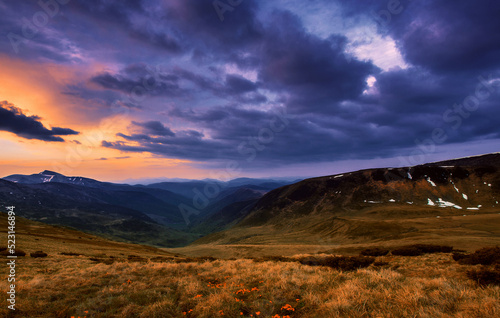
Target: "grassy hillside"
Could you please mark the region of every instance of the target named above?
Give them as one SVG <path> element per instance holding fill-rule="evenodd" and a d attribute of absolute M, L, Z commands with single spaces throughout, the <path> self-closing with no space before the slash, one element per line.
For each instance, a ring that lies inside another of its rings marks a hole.
<path fill-rule="evenodd" d="M 216 259 L 208 257 L 191 258 L 152 247 L 114 242 L 73 230 L 17 218 L 16 246 L 28 254 L 17 259 L 16 274 L 16 315 L 8 310 L 5 296 L 0 301 L 0 317 L 159 317 L 281 317 L 486 317 L 500 316 L 500 287 L 492 285 L 482 286 L 467 277 L 470 269 L 480 269 L 479 265 L 459 265 L 449 253 L 427 254 L 415 257 L 386 255 L 372 259 L 361 269 L 343 270 L 304 261 L 311 259 L 328 259 L 333 252 L 317 254 L 312 246 L 275 246 L 277 255 L 289 254 L 295 256 L 288 258 L 258 257 L 267 250 L 240 249 L 246 254 L 232 259 Z M 7 218 L 2 214 L 0 221 L 0 247 L 6 245 Z M 30 253 L 41 250 L 49 255 L 43 258 L 29 257 Z M 9 267 L 0 265 L 0 275 L 7 278 Z M 0 279 L 0 290 L 9 290 L 9 282 Z M 302 250 L 303 255 L 294 255 L 293 251 Z"/>
<path fill-rule="evenodd" d="M 302 265 L 298 262 L 257 261 L 248 259 L 176 262 L 172 260 L 156 260 L 138 261 L 133 259 L 110 264 L 96 263 L 86 259 L 68 256 L 50 256 L 45 259 L 26 259 L 19 261 L 18 271 L 17 317 L 139 317 L 143 318 L 188 317 L 316 317 L 494 317 L 500 316 L 500 286 L 481 286 L 466 277 L 466 271 L 474 266 L 458 265 L 449 254 L 435 254 L 415 257 L 382 256 L 368 268 L 345 272 L 327 267 Z M 0 300 L 0 315 L 8 317 L 5 297 Z M 7 290 L 6 281 L 0 281 L 0 289 Z M 0 271 L 5 278 L 6 270 L 4 265 Z"/>
<path fill-rule="evenodd" d="M 357 246 L 376 244 L 391 246 L 400 244 L 418 242 L 458 244 L 472 250 L 483 245 L 500 243 L 500 172 L 499 167 L 500 155 L 495 154 L 485 156 L 404 168 L 384 169 L 370 169 L 330 176 L 309 179 L 271 191 L 262 197 L 240 222 L 225 231 L 211 234 L 196 241 L 182 251 L 196 253 L 204 248 L 217 250 L 219 245 L 263 245 L 262 249 L 274 249 L 270 246 L 295 245 L 327 246 L 330 250 L 340 249 L 345 252 L 356 251 Z M 452 163 L 456 166 L 443 166 Z"/>
<path fill-rule="evenodd" d="M 32 252 L 41 250 L 47 253 L 52 257 L 58 256 L 62 253 L 68 253 L 79 254 L 83 257 L 92 257 L 105 254 L 114 257 L 125 257 L 130 254 L 134 254 L 150 256 L 173 256 L 173 254 L 154 247 L 143 245 L 118 242 L 64 227 L 47 225 L 47 224 L 29 220 L 20 217 L 16 217 L 16 247 L 27 253 L 27 255 Z M 7 243 L 7 215 L 4 213 L 0 213 L 0 246 L 6 247 Z"/>

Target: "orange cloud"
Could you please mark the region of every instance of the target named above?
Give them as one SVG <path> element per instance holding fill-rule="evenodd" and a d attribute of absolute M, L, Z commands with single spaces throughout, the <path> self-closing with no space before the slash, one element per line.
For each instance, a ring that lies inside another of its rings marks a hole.
<path fill-rule="evenodd" d="M 70 175 L 81 175 L 103 180 L 116 180 L 132 178 L 147 178 L 170 177 L 196 178 L 204 176 L 203 170 L 192 169 L 189 165 L 190 161 L 164 158 L 152 158 L 148 155 L 139 153 L 123 154 L 116 150 L 101 147 L 102 140 L 116 141 L 116 132 L 125 131 L 132 119 L 130 114 L 124 113 L 105 116 L 98 112 L 92 112 L 92 105 L 84 105 L 82 101 L 63 93 L 69 83 L 76 83 L 103 69 L 99 64 L 88 66 L 60 65 L 48 63 L 38 63 L 23 61 L 0 54 L 0 92 L 1 100 L 5 100 L 20 108 L 28 116 L 35 115 L 43 118 L 39 121 L 46 127 L 67 127 L 80 132 L 79 136 L 65 136 L 66 143 L 45 142 L 37 140 L 27 140 L 8 132 L 0 131 L 0 146 L 4 150 L 0 154 L 0 175 L 4 176 L 15 173 L 36 173 L 47 169 Z M 115 159 L 124 156 L 130 157 L 123 159 Z M 95 160 L 106 157 L 108 160 Z"/>

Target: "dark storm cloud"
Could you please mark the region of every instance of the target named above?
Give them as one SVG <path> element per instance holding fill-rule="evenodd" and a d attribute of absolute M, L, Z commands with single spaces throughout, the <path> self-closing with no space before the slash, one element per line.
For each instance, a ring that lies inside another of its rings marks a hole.
<path fill-rule="evenodd" d="M 347 39 L 343 36 L 332 35 L 329 39 L 322 39 L 306 32 L 298 17 L 286 12 L 275 12 L 272 16 L 272 22 L 266 35 L 262 57 L 262 66 L 260 76 L 266 87 L 287 91 L 291 96 L 290 107 L 294 108 L 299 112 L 331 112 L 338 101 L 357 98 L 363 91 L 366 85 L 365 80 L 369 75 L 379 71 L 370 62 L 363 62 L 348 57 L 345 53 L 345 46 Z"/>
<path fill-rule="evenodd" d="M 465 0 L 459 0 L 451 2 L 446 0 L 401 1 L 377 0 L 366 1 L 362 0 L 356 0 L 341 3 L 348 15 L 364 14 L 378 23 L 381 32 L 389 35 L 395 39 L 406 60 L 412 64 L 422 66 L 436 72 L 448 72 L 481 71 L 500 67 L 500 33 L 496 31 L 500 29 L 500 2 L 492 0 L 471 1 Z"/>
<path fill-rule="evenodd" d="M 264 35 L 264 31 L 261 22 L 257 19 L 258 1 L 243 1 L 233 10 L 224 15 L 223 24 L 219 19 L 214 8 L 214 0 L 174 0 L 167 3 L 169 11 L 168 18 L 176 28 L 184 33 L 185 39 L 194 50 L 192 55 L 198 63 L 213 61 L 232 61 L 244 66 L 254 65 L 256 56 L 250 56 L 245 53 L 258 44 Z"/>
<path fill-rule="evenodd" d="M 150 95 L 175 96 L 181 93 L 178 83 L 178 76 L 162 73 L 149 67 L 144 64 L 132 64 L 123 70 L 118 74 L 111 74 L 107 72 L 99 74 L 91 78 L 90 81 L 97 84 L 106 89 L 117 90 L 129 94 L 134 93 L 137 89 Z"/>
<path fill-rule="evenodd" d="M 394 26 L 390 26 L 391 33 L 399 41 L 403 54 L 411 63 L 424 66 L 436 71 L 450 71 L 481 70 L 500 67 L 500 61 L 498 57 L 500 53 L 500 26 L 500 1 L 470 1 L 462 0 L 450 2 L 444 0 L 409 3 L 408 16 L 413 16 L 411 20 L 405 16 L 395 20 Z"/>
<path fill-rule="evenodd" d="M 164 126 L 161 122 L 157 121 L 139 122 L 132 121 L 132 124 L 141 127 L 148 133 L 152 135 L 161 136 L 175 136 L 175 132 L 174 134 L 170 129 L 170 128 Z"/>
<path fill-rule="evenodd" d="M 56 26 L 60 23 L 66 21 L 59 15 L 47 15 L 41 6 L 35 2 L 19 1 L 10 1 L 3 4 L 1 8 L 2 12 L 2 19 L 0 19 L 0 28 L 1 32 L 0 41 L 0 52 L 13 56 L 27 60 L 54 61 L 58 63 L 81 62 L 77 54 L 77 50 L 73 43 L 62 34 Z"/>
<path fill-rule="evenodd" d="M 254 91 L 257 89 L 257 85 L 254 83 L 240 76 L 232 75 L 227 75 L 226 78 L 226 86 L 228 91 L 238 94 L 239 93 L 244 93 Z"/>
<path fill-rule="evenodd" d="M 256 162 L 296 163 L 393 156 L 415 146 L 415 140 L 428 138 L 435 127 L 446 129 L 449 143 L 499 137 L 499 131 L 492 118 L 500 117 L 498 89 L 485 89 L 491 94 L 476 110 L 465 115 L 458 113 L 454 107 L 476 91 L 480 76 L 496 78 L 500 63 L 500 4 L 496 1 L 364 0 L 338 1 L 346 17 L 363 17 L 355 20 L 362 28 L 368 19 L 379 23 L 378 32 L 394 40 L 408 66 L 404 69 L 381 70 L 370 61 L 363 61 L 345 52 L 350 42 L 360 40 L 335 33 L 319 36 L 303 25 L 304 17 L 314 14 L 313 10 L 295 14 L 281 9 L 278 3 L 274 12 L 263 12 L 261 8 L 269 4 L 262 1 L 245 1 L 224 13 L 224 22 L 220 20 L 212 0 L 122 1 L 74 0 L 64 7 L 64 15 L 56 15 L 36 36 L 22 44 L 18 57 L 22 59 L 79 64 L 85 59 L 111 66 L 76 83 L 68 83 L 63 93 L 83 100 L 87 108 L 105 117 L 115 105 L 127 107 L 134 119 L 127 131 L 116 132 L 116 141 L 103 141 L 102 146 L 126 152 L 145 152 L 163 156 L 201 161 L 217 159 L 246 159 L 261 129 L 269 129 L 278 112 L 288 111 L 286 129 L 273 135 L 272 141 L 259 150 Z M 22 27 L 22 16 L 30 17 L 40 8 L 34 3 L 15 1 L 0 5 L 6 13 L 0 23 L 1 30 L 14 32 Z M 49 130 L 49 138 L 62 139 L 56 135 L 71 134 L 71 130 L 56 128 Z M 130 98 L 136 88 L 148 99 L 146 106 Z M 0 39 L 0 51 L 12 54 L 12 48 L 6 36 Z M 166 127 L 157 114 L 164 114 L 178 124 Z M 365 81 L 371 75 L 377 79 L 371 89 Z M 39 124 L 39 118 L 23 116 Z M 328 6 L 332 1 L 314 0 Z M 320 26 L 331 21 L 317 21 Z"/>
<path fill-rule="evenodd" d="M 69 6 L 71 9 L 92 19 L 96 20 L 101 24 L 107 24 L 118 30 L 123 30 L 128 36 L 141 42 L 147 45 L 159 48 L 170 53 L 179 54 L 182 50 L 182 46 L 176 37 L 174 30 L 167 28 L 154 28 L 152 23 L 139 24 L 135 23 L 134 17 L 145 17 L 150 21 L 154 21 L 160 24 L 162 16 L 157 16 L 155 11 L 151 9 L 147 1 L 135 0 L 114 2 L 110 1 L 93 0 L 89 1 L 85 0 L 77 0 Z"/>
<path fill-rule="evenodd" d="M 204 141 L 202 133 L 191 130 L 185 131 L 176 131 L 175 136 L 160 137 L 136 134 L 131 136 L 120 133 L 117 135 L 126 140 L 113 142 L 103 141 L 101 145 L 103 147 L 115 149 L 125 152 L 147 152 L 163 156 L 177 158 L 187 158 L 197 160 L 225 159 L 227 154 L 230 154 L 232 149 L 231 144 L 221 140 L 208 139 Z"/>
<path fill-rule="evenodd" d="M 2 101 L 0 104 L 0 130 L 7 131 L 27 139 L 34 139 L 52 142 L 62 142 L 65 140 L 58 136 L 71 135 L 76 135 L 80 133 L 68 128 L 64 128 L 54 127 L 50 130 L 44 127 L 42 123 L 40 122 L 41 118 L 37 116 L 26 116 L 21 109 L 6 101 Z"/>
<path fill-rule="evenodd" d="M 103 142 L 102 146 L 126 152 L 150 152 L 160 156 L 180 158 L 198 161 L 232 159 L 256 166 L 300 162 L 330 161 L 334 155 L 336 159 L 359 157 L 369 157 L 380 153 L 380 147 L 384 146 L 384 154 L 388 156 L 395 153 L 396 146 L 406 146 L 409 140 L 404 128 L 400 129 L 362 125 L 356 126 L 347 120 L 339 118 L 326 118 L 322 121 L 313 115 L 297 117 L 281 113 L 253 110 L 237 109 L 233 107 L 221 107 L 205 111 L 191 110 L 184 112 L 170 112 L 169 117 L 191 121 L 211 133 L 206 137 L 197 131 L 188 131 L 176 132 L 176 137 L 163 138 L 144 134 L 117 134 L 123 140 L 114 142 Z M 253 153 L 258 160 L 253 161 Z M 208 117 L 213 120 L 201 120 Z M 219 114 L 216 118 L 213 114 Z"/>

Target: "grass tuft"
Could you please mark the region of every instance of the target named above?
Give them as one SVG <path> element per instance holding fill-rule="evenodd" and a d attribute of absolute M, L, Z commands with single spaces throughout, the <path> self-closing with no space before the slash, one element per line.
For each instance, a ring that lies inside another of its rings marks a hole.
<path fill-rule="evenodd" d="M 30 256 L 33 258 L 43 258 L 48 256 L 47 253 L 46 253 L 42 251 L 36 251 L 31 253 L 30 252 Z"/>

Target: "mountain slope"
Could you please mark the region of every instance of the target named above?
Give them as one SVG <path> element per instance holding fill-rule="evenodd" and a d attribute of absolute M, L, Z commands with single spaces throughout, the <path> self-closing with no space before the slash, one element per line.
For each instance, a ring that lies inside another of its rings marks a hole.
<path fill-rule="evenodd" d="M 274 190 L 263 196 L 243 220 L 228 230 L 210 235 L 195 242 L 195 244 L 211 243 L 266 244 L 272 242 L 277 243 L 298 244 L 302 243 L 311 244 L 327 241 L 345 244 L 394 240 L 435 239 L 437 237 L 457 237 L 461 234 L 475 238 L 500 237 L 500 208 L 498 202 L 500 198 L 500 155 L 493 154 L 483 156 L 403 168 L 371 169 L 336 175 L 310 179 Z M 485 214 L 489 224 L 482 224 Z M 447 229 L 439 232 L 438 228 Z"/>
<path fill-rule="evenodd" d="M 273 183 L 269 180 L 239 179 L 225 183 L 217 197 L 187 224 L 179 208 L 179 204 L 192 204 L 192 200 L 168 190 L 140 185 L 134 186 L 104 182 L 82 177 L 68 177 L 58 173 L 46 170 L 41 173 L 29 175 L 13 175 L 0 179 L 0 199 L 8 205 L 14 205 L 23 211 L 25 217 L 50 224 L 62 225 L 116 239 L 152 244 L 160 246 L 177 246 L 187 244 L 204 234 L 208 234 L 216 230 L 222 230 L 232 225 L 244 215 L 233 206 L 227 209 L 226 207 L 238 202 L 258 199 L 269 190 L 269 186 L 279 185 L 283 183 Z M 224 209 L 224 216 L 216 220 L 209 218 Z M 205 186 L 209 181 L 205 180 L 198 183 L 193 181 L 188 187 L 194 185 Z M 168 183 L 174 189 L 181 183 L 175 183 Z M 247 181 L 251 185 L 244 185 Z"/>
<path fill-rule="evenodd" d="M 4 205 L 14 205 L 18 210 L 20 216 L 50 224 L 68 226 L 73 228 L 111 238 L 132 242 L 163 246 L 179 246 L 190 242 L 196 235 L 185 233 L 160 224 L 139 210 L 150 207 L 163 208 L 166 204 L 145 193 L 129 191 L 114 191 L 53 182 L 40 184 L 21 184 L 0 180 L 0 201 Z M 182 216 L 172 215 L 171 222 L 182 222 Z"/>

